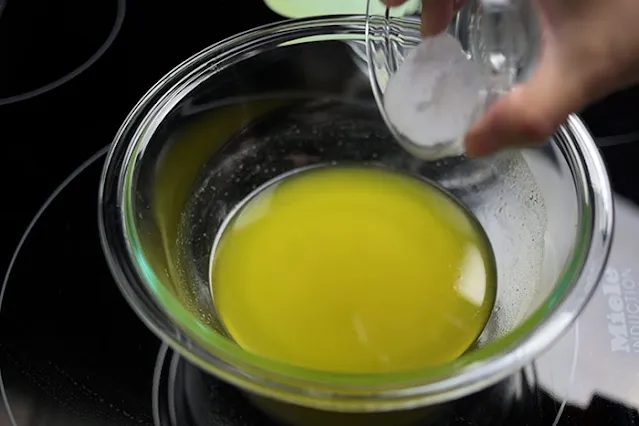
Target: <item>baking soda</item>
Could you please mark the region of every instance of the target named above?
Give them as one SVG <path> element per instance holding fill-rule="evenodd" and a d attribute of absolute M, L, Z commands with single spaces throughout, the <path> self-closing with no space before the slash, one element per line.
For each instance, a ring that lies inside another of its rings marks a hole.
<path fill-rule="evenodd" d="M 445 33 L 440 35 L 426 38 L 408 54 L 404 62 L 390 79 L 384 94 L 384 108 L 388 119 L 398 132 L 419 148 L 436 148 L 444 155 L 459 155 L 463 153 L 463 136 L 482 113 L 484 104 L 483 95 L 488 83 L 488 76 L 483 66 L 469 59 L 463 51 L 459 41 L 451 35 Z"/>

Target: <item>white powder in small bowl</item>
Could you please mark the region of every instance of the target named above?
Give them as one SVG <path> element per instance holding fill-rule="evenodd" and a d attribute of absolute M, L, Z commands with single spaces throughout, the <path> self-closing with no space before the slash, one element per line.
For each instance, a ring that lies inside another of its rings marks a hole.
<path fill-rule="evenodd" d="M 463 51 L 459 42 L 455 37 L 445 33 L 440 35 L 426 38 L 408 54 L 404 62 L 390 79 L 384 93 L 383 103 L 387 118 L 395 129 L 399 133 L 418 148 L 428 149 L 433 148 L 442 156 L 463 154 L 463 136 L 479 117 L 484 108 L 483 93 L 487 87 L 488 77 L 483 66 L 469 59 Z"/>

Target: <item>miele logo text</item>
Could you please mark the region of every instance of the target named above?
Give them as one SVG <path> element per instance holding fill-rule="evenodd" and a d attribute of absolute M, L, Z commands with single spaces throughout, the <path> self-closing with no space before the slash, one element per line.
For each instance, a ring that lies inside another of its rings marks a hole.
<path fill-rule="evenodd" d="M 610 343 L 612 352 L 639 353 L 639 296 L 636 283 L 632 276 L 632 270 L 627 268 L 622 270 L 613 268 L 608 268 L 605 272 L 602 290 L 606 298 L 607 305 L 609 312 L 606 316 L 608 320 L 608 331 L 611 337 Z"/>

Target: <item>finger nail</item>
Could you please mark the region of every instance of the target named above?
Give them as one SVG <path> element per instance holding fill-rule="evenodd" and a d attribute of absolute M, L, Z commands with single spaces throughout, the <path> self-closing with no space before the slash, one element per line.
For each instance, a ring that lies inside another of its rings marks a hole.
<path fill-rule="evenodd" d="M 454 6 L 453 2 L 446 0 L 426 0 L 423 5 L 422 16 L 422 26 L 421 24 L 422 33 L 426 36 L 436 35 L 442 33 L 448 26 L 454 14 Z"/>
<path fill-rule="evenodd" d="M 494 153 L 499 150 L 500 144 L 495 142 L 494 138 L 485 138 L 480 134 L 475 133 L 471 132 L 466 136 L 465 143 L 466 156 L 473 158 L 478 158 L 486 156 Z"/>
<path fill-rule="evenodd" d="M 536 147 L 542 145 L 546 141 L 531 138 L 530 135 L 514 133 L 504 134 L 499 134 L 489 133 L 480 129 L 475 129 L 467 134 L 465 141 L 466 155 L 471 158 L 479 158 L 488 156 L 499 152 L 509 148 L 527 148 Z"/>

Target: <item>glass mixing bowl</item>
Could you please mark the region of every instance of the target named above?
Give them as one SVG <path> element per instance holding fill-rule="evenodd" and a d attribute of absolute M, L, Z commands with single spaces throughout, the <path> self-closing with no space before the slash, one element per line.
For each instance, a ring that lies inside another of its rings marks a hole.
<path fill-rule="evenodd" d="M 200 368 L 252 394 L 298 405 L 339 412 L 376 412 L 428 406 L 460 398 L 486 388 L 515 373 L 556 340 L 576 318 L 594 290 L 608 254 L 613 224 L 613 204 L 605 167 L 589 133 L 577 117 L 571 117 L 544 148 L 512 151 L 484 159 L 454 158 L 429 163 L 413 157 L 396 143 L 380 116 L 372 91 L 362 50 L 367 20 L 362 16 L 337 16 L 283 22 L 254 29 L 209 47 L 178 66 L 155 85 L 135 107 L 119 131 L 106 162 L 100 189 L 99 213 L 102 241 L 108 262 L 119 287 L 138 315 L 156 334 Z M 378 375 L 331 374 L 284 365 L 246 352 L 226 336 L 215 313 L 209 285 L 209 256 L 218 228 L 232 209 L 257 187 L 282 174 L 310 165 L 343 162 L 375 163 L 429 179 L 447 190 L 478 218 L 490 240 L 496 257 L 499 289 L 493 314 L 475 349 L 450 364 L 428 370 Z M 409 36 L 396 40 L 407 49 L 419 39 L 417 26 L 411 20 L 394 21 Z"/>

